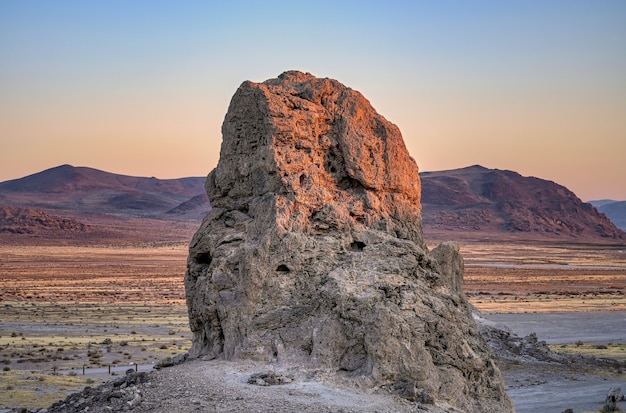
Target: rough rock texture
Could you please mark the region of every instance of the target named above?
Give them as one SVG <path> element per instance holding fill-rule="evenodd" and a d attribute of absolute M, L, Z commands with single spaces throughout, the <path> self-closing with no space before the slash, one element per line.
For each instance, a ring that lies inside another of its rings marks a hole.
<path fill-rule="evenodd" d="M 338 82 L 293 71 L 262 83 L 244 82 L 233 97 L 223 125 L 223 141 L 218 166 L 209 174 L 205 188 L 213 207 L 191 242 L 185 283 L 191 328 L 194 334 L 191 356 L 232 360 L 248 359 L 272 364 L 277 368 L 299 366 L 305 369 L 327 369 L 377 385 L 383 385 L 409 399 L 458 412 L 508 412 L 514 410 L 503 388 L 502 379 L 478 330 L 462 291 L 463 262 L 456 244 L 446 242 L 429 254 L 422 236 L 418 167 L 408 154 L 398 128 L 379 115 L 362 95 Z"/>

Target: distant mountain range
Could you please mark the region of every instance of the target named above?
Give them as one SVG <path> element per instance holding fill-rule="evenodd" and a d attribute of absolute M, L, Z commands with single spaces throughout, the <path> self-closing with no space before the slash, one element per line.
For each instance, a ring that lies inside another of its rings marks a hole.
<path fill-rule="evenodd" d="M 590 201 L 590 203 L 596 207 L 599 211 L 603 213 L 618 227 L 624 231 L 626 231 L 626 201 L 602 200 L 596 201 Z"/>
<path fill-rule="evenodd" d="M 108 223 L 133 223 L 134 237 L 141 237 L 141 223 L 150 218 L 150 225 L 155 226 L 155 222 L 190 222 L 180 233 L 185 234 L 211 209 L 204 189 L 205 177 L 192 177 L 166 180 L 119 175 L 90 168 L 64 165 L 21 178 L 0 183 L 0 220 L 0 233 L 47 235 L 52 230 L 89 234 L 91 223 L 103 219 Z M 518 237 L 522 238 L 545 237 L 572 240 L 601 240 L 613 242 L 626 241 L 626 235 L 592 205 L 584 203 L 566 188 L 553 182 L 532 177 L 524 177 L 516 172 L 473 166 L 454 170 L 421 173 L 424 231 L 451 239 L 473 237 Z M 599 201 L 598 208 L 622 224 L 626 202 Z"/>
<path fill-rule="evenodd" d="M 59 211 L 71 211 L 75 213 L 97 213 L 130 217 L 139 217 L 162 218 L 170 220 L 200 220 L 208 210 L 208 201 L 204 188 L 205 177 L 191 177 L 161 180 L 156 178 L 134 177 L 115 174 L 85 167 L 74 167 L 70 165 L 63 165 L 25 177 L 0 183 L 0 205 L 7 205 Z"/>

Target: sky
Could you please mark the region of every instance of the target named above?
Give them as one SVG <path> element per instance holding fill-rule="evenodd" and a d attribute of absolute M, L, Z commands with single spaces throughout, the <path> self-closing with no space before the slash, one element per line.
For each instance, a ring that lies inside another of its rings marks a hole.
<path fill-rule="evenodd" d="M 40 0 L 0 0 L 0 181 L 17 178 L 63 164 L 91 167 L 120 174 L 166 178 L 206 175 L 218 163 L 222 121 L 235 90 L 245 80 L 260 82 L 293 69 L 336 79 L 363 94 L 377 111 L 400 128 L 409 151 L 422 171 L 453 169 L 478 164 L 550 180 L 566 186 L 583 200 L 609 199 L 626 200 L 626 0 L 502 1 L 376 1 L 360 0 L 280 1 Z"/>

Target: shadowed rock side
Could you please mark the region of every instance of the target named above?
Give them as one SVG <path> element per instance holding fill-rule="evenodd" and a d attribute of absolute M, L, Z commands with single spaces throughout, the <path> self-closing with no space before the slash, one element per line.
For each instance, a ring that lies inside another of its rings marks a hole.
<path fill-rule="evenodd" d="M 235 360 L 249 359 L 274 364 L 277 368 L 298 366 L 307 369 L 328 369 L 372 384 L 383 385 L 409 399 L 432 404 L 449 411 L 484 412 L 508 412 L 514 410 L 503 388 L 502 379 L 479 332 L 462 291 L 463 262 L 455 243 L 444 243 L 428 254 L 422 235 L 418 167 L 408 154 L 398 128 L 379 115 L 362 95 L 334 80 L 317 78 L 300 72 L 288 72 L 260 84 L 244 81 L 233 97 L 223 125 L 223 140 L 219 164 L 208 176 L 206 187 L 212 208 L 192 240 L 185 283 L 191 328 L 194 334 L 191 356 Z"/>

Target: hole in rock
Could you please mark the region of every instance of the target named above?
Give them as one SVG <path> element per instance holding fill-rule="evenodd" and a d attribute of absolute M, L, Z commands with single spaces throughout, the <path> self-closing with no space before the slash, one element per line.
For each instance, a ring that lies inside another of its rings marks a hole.
<path fill-rule="evenodd" d="M 245 205 L 241 205 L 236 209 L 245 214 L 248 214 L 249 210 L 249 208 L 247 204 L 243 204 Z"/>
<path fill-rule="evenodd" d="M 277 267 L 276 271 L 281 272 L 290 272 L 290 270 L 286 265 L 282 264 L 281 264 Z"/>
<path fill-rule="evenodd" d="M 301 174 L 299 178 L 300 187 L 301 186 L 305 183 L 304 182 L 306 177 L 304 174 Z"/>
<path fill-rule="evenodd" d="M 210 265 L 212 260 L 211 254 L 209 252 L 205 252 L 197 255 L 196 260 L 197 263 L 200 264 Z"/>
<path fill-rule="evenodd" d="M 360 181 L 349 176 L 345 176 L 339 181 L 338 185 L 341 189 L 360 188 L 365 188 L 361 181 Z"/>
<path fill-rule="evenodd" d="M 352 251 L 363 251 L 363 250 L 366 245 L 364 242 L 359 241 L 355 241 L 351 243 L 350 247 Z"/>

